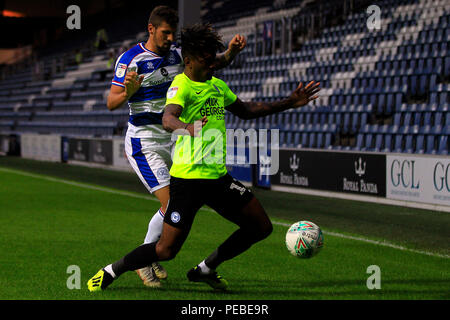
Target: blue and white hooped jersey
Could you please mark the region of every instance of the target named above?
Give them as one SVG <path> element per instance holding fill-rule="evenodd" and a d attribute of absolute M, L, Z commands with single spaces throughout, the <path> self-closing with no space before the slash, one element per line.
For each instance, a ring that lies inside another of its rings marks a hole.
<path fill-rule="evenodd" d="M 111 84 L 124 87 L 124 82 L 127 71 L 136 71 L 139 76 L 144 74 L 144 78 L 141 86 L 135 94 L 129 98 L 128 102 L 130 113 L 127 135 L 133 137 L 141 138 L 146 137 L 171 138 L 171 134 L 163 129 L 162 124 L 162 117 L 164 109 L 167 91 L 171 84 L 175 76 L 183 72 L 184 63 L 181 54 L 181 49 L 172 46 L 169 52 L 166 56 L 162 57 L 145 48 L 145 43 L 142 42 L 120 55 L 116 62 L 114 78 Z"/>

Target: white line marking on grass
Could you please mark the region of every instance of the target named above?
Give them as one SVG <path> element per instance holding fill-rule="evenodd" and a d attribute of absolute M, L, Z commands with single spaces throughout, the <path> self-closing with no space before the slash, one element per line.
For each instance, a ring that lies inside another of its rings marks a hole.
<path fill-rule="evenodd" d="M 126 196 L 148 200 L 159 202 L 157 198 L 150 195 L 144 196 L 146 195 L 141 195 L 129 192 L 113 189 L 82 183 L 72 181 L 63 179 L 55 178 L 38 174 L 35 174 L 22 171 L 3 168 L 0 167 L 0 171 L 12 173 L 44 180 L 61 183 L 73 186 L 89 189 L 93 190 L 106 192 Z"/>
<path fill-rule="evenodd" d="M 3 168 L 0 167 L 0 171 L 12 173 L 58 183 L 62 183 L 73 186 L 105 192 L 152 201 L 159 202 L 157 198 L 150 195 L 144 195 L 97 186 L 51 177 L 38 174 L 34 174 L 22 171 Z M 391 248 L 409 252 L 447 259 L 450 258 L 450 256 L 448 255 L 441 254 L 418 250 L 411 249 L 384 241 L 373 240 L 361 237 L 352 236 L 334 232 L 326 231 L 322 231 L 326 235 L 337 237 L 350 240 L 359 241 L 372 244 Z M 292 224 L 272 220 L 272 223 L 279 226 L 288 227 Z M 211 212 L 215 212 L 214 210 L 207 208 L 203 208 L 200 210 Z"/>
<path fill-rule="evenodd" d="M 326 235 L 352 240 L 364 242 L 376 245 L 388 247 L 395 249 L 421 254 L 437 257 L 444 258 L 450 258 L 450 256 L 448 255 L 441 254 L 424 251 L 412 249 L 390 243 L 385 241 L 381 241 L 373 240 L 361 237 L 352 236 L 334 232 L 326 231 L 322 231 Z M 276 221 L 272 221 L 272 223 L 278 225 L 286 227 L 290 227 L 292 225 L 290 224 Z"/>

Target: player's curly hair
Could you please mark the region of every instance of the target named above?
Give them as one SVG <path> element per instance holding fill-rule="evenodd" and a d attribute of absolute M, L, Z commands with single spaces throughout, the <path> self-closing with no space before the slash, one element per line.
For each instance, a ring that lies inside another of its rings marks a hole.
<path fill-rule="evenodd" d="M 202 57 L 208 54 L 215 56 L 218 51 L 222 51 L 224 47 L 221 36 L 212 28 L 211 24 L 195 24 L 195 25 L 188 27 L 182 29 L 181 34 L 181 38 L 182 56 L 184 57 L 188 56 L 193 57 Z"/>
<path fill-rule="evenodd" d="M 168 25 L 173 26 L 173 27 L 178 25 L 179 20 L 177 11 L 167 6 L 161 5 L 154 8 L 151 13 L 147 24 L 151 24 L 155 27 L 159 27 L 160 26 L 162 22 L 166 22 Z"/>

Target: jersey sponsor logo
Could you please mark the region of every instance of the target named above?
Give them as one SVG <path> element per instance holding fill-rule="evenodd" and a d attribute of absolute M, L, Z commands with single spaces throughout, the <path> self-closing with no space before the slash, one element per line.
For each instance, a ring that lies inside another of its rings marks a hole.
<path fill-rule="evenodd" d="M 221 116 L 225 115 L 225 112 L 223 107 L 202 107 L 200 110 L 200 114 L 202 117 L 207 116 Z"/>
<path fill-rule="evenodd" d="M 171 218 L 172 222 L 174 223 L 178 223 L 180 221 L 181 217 L 179 213 L 175 211 L 173 213 L 172 211 Z"/>
<path fill-rule="evenodd" d="M 213 97 L 206 99 L 205 104 L 204 102 L 204 107 L 219 107 L 218 99 Z"/>
<path fill-rule="evenodd" d="M 167 96 L 168 99 L 174 98 L 176 96 L 178 89 L 178 87 L 172 87 L 168 89 Z"/>
<path fill-rule="evenodd" d="M 122 78 L 125 74 L 127 67 L 127 65 L 122 63 L 119 63 L 116 70 L 116 75 L 118 78 Z"/>
<path fill-rule="evenodd" d="M 200 94 L 203 90 L 196 92 L 196 94 Z"/>
<path fill-rule="evenodd" d="M 204 104 L 200 110 L 200 114 L 202 117 L 207 116 L 207 117 L 211 116 L 215 116 L 217 121 L 218 120 L 224 120 L 225 111 L 223 106 L 220 106 L 217 98 L 211 97 L 207 99 L 206 100 Z"/>
<path fill-rule="evenodd" d="M 165 77 L 169 75 L 169 73 L 165 68 L 161 68 L 160 70 L 161 74 Z"/>

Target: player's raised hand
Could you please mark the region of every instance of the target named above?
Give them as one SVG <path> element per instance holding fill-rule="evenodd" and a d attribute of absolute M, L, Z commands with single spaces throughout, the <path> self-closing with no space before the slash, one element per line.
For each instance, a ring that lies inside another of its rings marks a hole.
<path fill-rule="evenodd" d="M 246 40 L 244 36 L 239 34 L 236 34 L 231 40 L 228 45 L 228 48 L 233 55 L 236 55 L 244 49 L 246 45 Z"/>
<path fill-rule="evenodd" d="M 318 98 L 318 95 L 315 94 L 321 90 L 320 86 L 319 88 L 320 82 L 310 81 L 312 82 L 308 83 L 305 87 L 303 87 L 303 83 L 300 82 L 299 86 L 296 89 L 291 95 L 288 99 L 291 99 L 293 104 L 292 108 L 297 108 L 305 105 L 314 100 Z"/>
<path fill-rule="evenodd" d="M 135 94 L 136 92 L 140 87 L 143 81 L 144 77 L 144 75 L 138 76 L 137 72 L 133 71 L 131 71 L 126 74 L 124 82 L 125 87 L 125 91 L 128 98 Z"/>

